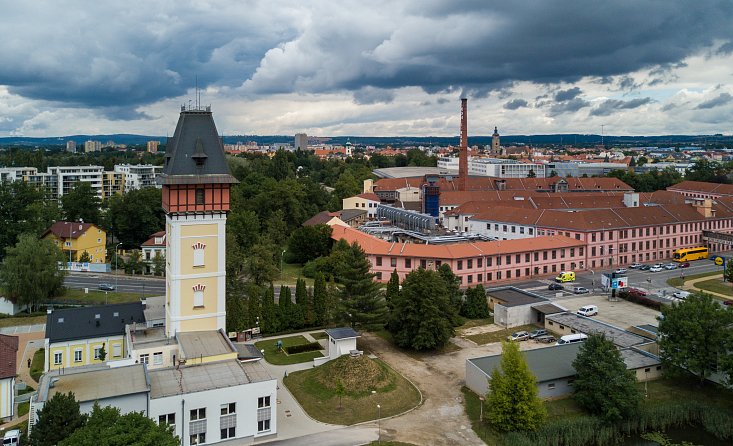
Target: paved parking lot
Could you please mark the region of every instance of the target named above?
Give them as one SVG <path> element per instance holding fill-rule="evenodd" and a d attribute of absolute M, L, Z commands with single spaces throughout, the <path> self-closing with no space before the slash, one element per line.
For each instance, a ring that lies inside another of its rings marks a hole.
<path fill-rule="evenodd" d="M 599 314 L 593 318 L 606 322 L 623 329 L 626 329 L 632 326 L 645 324 L 658 325 L 657 317 L 660 313 L 647 307 L 622 300 L 615 302 L 610 302 L 607 296 L 585 294 L 553 300 L 555 303 L 568 309 L 568 311 L 575 312 L 581 307 L 587 305 L 597 305 Z"/>

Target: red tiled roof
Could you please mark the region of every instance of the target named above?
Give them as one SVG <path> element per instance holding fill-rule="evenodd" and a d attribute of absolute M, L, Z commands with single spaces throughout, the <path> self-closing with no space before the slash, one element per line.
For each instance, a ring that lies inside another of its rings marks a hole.
<path fill-rule="evenodd" d="M 2 379 L 16 376 L 17 372 L 17 361 L 16 356 L 18 349 L 18 337 L 0 334 L 0 379 Z"/>
<path fill-rule="evenodd" d="M 76 239 L 94 225 L 89 223 L 69 222 L 62 222 L 55 222 L 52 226 L 43 233 L 42 237 L 47 235 L 49 232 L 60 238 L 70 238 Z"/>
<path fill-rule="evenodd" d="M 358 194 L 357 197 L 374 201 L 379 202 L 380 202 L 380 199 L 376 194 L 372 193 L 360 193 L 362 194 Z"/>
<path fill-rule="evenodd" d="M 166 231 L 160 231 L 151 235 L 149 239 L 142 244 L 142 246 L 165 246 L 165 240 L 160 243 L 156 243 L 155 240 L 157 238 L 163 237 L 166 235 Z"/>
<path fill-rule="evenodd" d="M 568 191 L 633 191 L 633 188 L 617 178 L 563 178 L 558 176 L 549 178 L 506 178 L 484 177 L 467 177 L 466 182 L 466 190 L 461 192 L 480 191 L 493 191 L 502 188 L 508 191 L 527 191 L 550 190 L 552 186 L 562 181 L 567 182 Z M 418 187 L 424 183 L 423 178 L 400 178 L 398 179 L 380 179 L 375 184 L 375 191 L 394 190 L 408 186 Z M 450 179 L 444 178 L 439 178 L 436 184 L 440 187 L 441 193 L 451 191 L 460 191 L 457 176 Z"/>
<path fill-rule="evenodd" d="M 684 181 L 675 185 L 667 187 L 667 191 L 677 191 L 692 192 L 711 193 L 733 196 L 733 185 L 694 181 Z"/>
<path fill-rule="evenodd" d="M 333 226 L 332 238 L 336 240 L 343 239 L 350 243 L 357 242 L 367 254 L 443 259 L 456 259 L 487 255 L 505 254 L 529 252 L 537 250 L 584 246 L 584 242 L 564 236 L 547 236 L 500 241 L 464 243 L 460 243 L 440 245 L 428 245 L 420 243 L 391 243 L 349 227 Z"/>

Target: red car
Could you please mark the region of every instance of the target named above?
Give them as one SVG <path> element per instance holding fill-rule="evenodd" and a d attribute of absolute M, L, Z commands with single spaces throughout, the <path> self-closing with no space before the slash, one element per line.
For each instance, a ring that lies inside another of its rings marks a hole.
<path fill-rule="evenodd" d="M 646 296 L 648 293 L 646 291 L 636 288 L 627 288 L 626 290 L 628 294 L 639 296 Z"/>
<path fill-rule="evenodd" d="M 685 268 L 690 267 L 690 263 L 688 262 L 684 262 L 679 264 L 678 268 Z"/>
<path fill-rule="evenodd" d="M 727 306 L 733 306 L 733 300 L 727 300 L 723 301 L 723 304 Z"/>

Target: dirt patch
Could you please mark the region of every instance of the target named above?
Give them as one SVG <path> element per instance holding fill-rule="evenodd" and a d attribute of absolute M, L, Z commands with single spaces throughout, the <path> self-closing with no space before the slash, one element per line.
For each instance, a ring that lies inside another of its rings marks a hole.
<path fill-rule="evenodd" d="M 404 415 L 382 421 L 382 439 L 400 441 L 420 445 L 434 445 L 438 446 L 457 445 L 480 445 L 484 444 L 473 431 L 469 420 L 464 410 L 461 388 L 465 383 L 465 359 L 500 353 L 502 345 L 498 343 L 464 348 L 453 352 L 415 358 L 400 351 L 387 341 L 371 333 L 363 333 L 361 340 L 370 347 L 371 351 L 382 359 L 417 386 L 423 395 L 423 405 Z M 532 341 L 520 343 L 521 350 L 539 348 L 548 346 Z"/>

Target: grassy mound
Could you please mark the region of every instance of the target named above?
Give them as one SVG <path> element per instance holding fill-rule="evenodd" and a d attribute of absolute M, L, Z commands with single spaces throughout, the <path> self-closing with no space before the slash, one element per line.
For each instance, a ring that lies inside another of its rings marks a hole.
<path fill-rule="evenodd" d="M 315 368 L 291 373 L 284 379 L 284 383 L 309 415 L 316 420 L 328 423 L 348 425 L 375 419 L 379 413 L 383 418 L 396 415 L 411 409 L 420 403 L 420 394 L 412 384 L 384 363 L 364 356 L 354 358 L 343 356 Z M 340 397 L 335 393 L 339 379 L 343 384 L 347 395 Z M 376 410 L 379 403 L 381 411 Z"/>
<path fill-rule="evenodd" d="M 347 393 L 351 395 L 357 395 L 365 393 L 369 393 L 373 390 L 385 390 L 394 383 L 394 377 L 386 367 L 364 356 L 354 357 L 342 356 L 337 359 L 329 362 L 320 367 L 315 369 L 313 379 L 325 388 L 335 391 L 338 381 L 342 382 Z"/>

